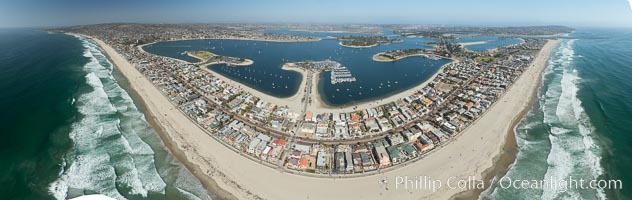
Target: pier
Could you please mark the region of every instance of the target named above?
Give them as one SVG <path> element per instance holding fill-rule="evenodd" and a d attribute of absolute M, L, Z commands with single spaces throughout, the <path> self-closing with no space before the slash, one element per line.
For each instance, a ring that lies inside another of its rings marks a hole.
<path fill-rule="evenodd" d="M 348 82 L 354 82 L 357 80 L 356 79 L 347 68 L 339 64 L 331 68 L 331 84 L 343 83 Z"/>

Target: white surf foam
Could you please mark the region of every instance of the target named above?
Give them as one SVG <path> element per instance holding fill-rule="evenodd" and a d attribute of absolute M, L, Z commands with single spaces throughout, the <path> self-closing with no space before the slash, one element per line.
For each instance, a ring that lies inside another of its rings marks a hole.
<path fill-rule="evenodd" d="M 566 179 L 570 176 L 574 178 L 597 179 L 603 174 L 603 169 L 600 164 L 601 154 L 599 147 L 593 139 L 595 135 L 595 130 L 592 125 L 582 106 L 582 101 L 577 97 L 582 79 L 575 68 L 573 59 L 574 55 L 573 45 L 574 39 L 563 42 L 549 61 L 548 65 L 543 74 L 543 81 L 546 85 L 545 89 L 539 98 L 544 125 L 549 128 L 548 140 L 540 140 L 530 141 L 526 139 L 532 128 L 539 124 L 531 121 L 521 127 L 521 131 L 517 138 L 518 145 L 522 151 L 517 155 L 519 159 L 525 156 L 535 156 L 527 158 L 525 162 L 531 162 L 539 156 L 546 156 L 546 166 L 542 168 L 531 163 L 524 163 L 517 168 L 513 166 L 506 176 L 518 178 L 542 178 L 546 180 L 552 177 L 557 180 Z M 487 191 L 479 198 L 483 199 L 514 198 L 532 198 L 537 195 L 542 199 L 607 199 L 603 190 L 596 190 L 588 193 L 575 189 L 546 187 L 541 190 L 519 190 L 501 191 L 497 188 L 492 191 Z M 550 144 L 550 150 L 548 154 L 536 153 L 548 144 Z M 538 174 L 529 174 L 534 172 Z"/>
<path fill-rule="evenodd" d="M 552 101 L 557 104 L 555 109 L 548 109 L 544 110 L 547 124 L 551 127 L 549 138 L 551 144 L 551 148 L 547 160 L 548 167 L 544 178 L 547 179 L 551 177 L 558 180 L 567 179 L 570 175 L 576 178 L 580 177 L 586 179 L 596 179 L 603 174 L 603 170 L 599 163 L 601 159 L 599 147 L 594 143 L 593 138 L 594 130 L 582 106 L 582 102 L 577 96 L 580 80 L 576 70 L 573 65 L 573 58 L 574 52 L 572 49 L 573 40 L 564 43 L 563 48 L 560 48 L 560 53 L 558 61 L 563 70 L 561 80 L 552 84 L 558 84 L 561 91 L 557 97 L 552 93 L 548 95 L 546 101 L 550 101 L 545 105 L 553 105 Z M 545 187 L 542 194 L 541 199 L 556 199 L 561 198 L 568 199 L 572 199 L 591 198 L 589 197 L 583 197 L 578 190 L 572 189 Z M 599 199 L 606 199 L 603 190 L 596 190 L 595 193 Z"/>
<path fill-rule="evenodd" d="M 144 122 L 143 116 L 134 105 L 130 97 L 116 82 L 112 74 L 112 66 L 96 45 L 88 40 L 81 38 L 85 50 L 83 55 L 91 60 L 83 67 L 86 72 L 86 83 L 93 90 L 78 97 L 76 105 L 79 111 L 83 116 L 79 121 L 72 125 L 72 130 L 69 136 L 75 145 L 68 156 L 70 167 L 62 173 L 59 179 L 52 183 L 49 189 L 55 198 L 64 200 L 71 191 L 88 191 L 101 194 L 118 199 L 125 199 L 123 192 L 127 195 L 139 195 L 145 197 L 151 192 L 164 193 L 166 185 L 156 170 L 152 149 L 138 135 L 138 129 L 146 130 L 148 125 L 127 126 L 134 120 Z M 134 116 L 130 119 L 124 117 Z M 125 191 L 119 191 L 121 187 Z"/>

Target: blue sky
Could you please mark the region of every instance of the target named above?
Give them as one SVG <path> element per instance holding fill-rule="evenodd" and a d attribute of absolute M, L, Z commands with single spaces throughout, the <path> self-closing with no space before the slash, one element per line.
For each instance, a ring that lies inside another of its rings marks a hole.
<path fill-rule="evenodd" d="M 238 22 L 257 23 L 261 22 L 296 23 L 390 23 L 423 24 L 482 25 L 543 25 L 554 24 L 574 26 L 632 26 L 632 10 L 627 0 L 531 0 L 525 1 L 503 0 L 434 0 L 430 1 L 420 0 L 346 0 L 323 0 L 319 1 L 309 0 L 189 0 L 177 1 L 173 0 L 106 0 L 100 1 L 78 0 L 0 0 L 0 27 L 51 26 L 119 22 L 180 23 L 209 23 Z"/>

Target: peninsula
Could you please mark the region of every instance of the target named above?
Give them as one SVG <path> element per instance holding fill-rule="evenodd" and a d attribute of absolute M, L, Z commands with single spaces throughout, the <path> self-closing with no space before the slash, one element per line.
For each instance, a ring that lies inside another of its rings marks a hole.
<path fill-rule="evenodd" d="M 442 42 L 431 53 L 435 55 L 447 55 L 456 61 L 447 64 L 426 82 L 390 98 L 347 109 L 314 109 L 304 97 L 302 102 L 295 99 L 288 100 L 300 105 L 297 112 L 275 101 L 266 101 L 266 95 L 250 92 L 248 88 L 189 63 L 148 53 L 118 38 L 154 42 L 171 37 L 158 35 L 152 39 L 133 37 L 145 35 L 116 26 L 97 25 L 63 30 L 89 36 L 98 43 L 148 106 L 148 116 L 157 122 L 157 128 L 165 131 L 165 143 L 172 144 L 173 151 L 183 152 L 179 159 L 196 172 L 199 179 L 210 178 L 220 187 L 206 187 L 210 190 L 224 190 L 241 199 L 294 199 L 299 198 L 322 199 L 338 198 L 387 199 L 401 199 L 418 198 L 445 199 L 467 189 L 455 190 L 440 188 L 434 192 L 423 190 L 398 191 L 394 189 L 395 176 L 430 176 L 437 179 L 446 179 L 451 176 L 465 178 L 472 175 L 481 180 L 484 171 L 494 165 L 493 157 L 501 153 L 505 139 L 521 115 L 519 111 L 530 108 L 531 98 L 539 83 L 538 78 L 557 41 L 537 38 L 526 38 L 524 43 L 510 47 L 499 47 L 494 53 L 494 59 L 487 62 L 478 62 L 473 59 L 480 53 L 459 50 L 458 45 Z M 316 65 L 289 64 L 306 72 L 297 96 L 319 99 L 312 82 L 318 77 L 311 72 L 321 64 L 316 61 Z M 415 55 L 418 50 L 381 53 L 381 57 L 394 59 Z M 217 56 L 210 53 L 194 54 L 201 58 Z M 385 187 L 378 185 L 383 178 L 387 179 Z M 188 36 L 187 29 L 175 29 Z M 334 66 L 341 67 L 330 61 L 323 61 Z"/>
<path fill-rule="evenodd" d="M 185 53 L 190 56 L 196 58 L 200 60 L 201 61 L 196 64 L 207 65 L 220 64 L 226 64 L 230 66 L 246 66 L 251 65 L 255 62 L 249 59 L 248 59 L 232 57 L 227 56 L 223 56 L 212 53 L 208 51 L 190 51 Z"/>
<path fill-rule="evenodd" d="M 432 59 L 440 59 L 440 56 L 432 54 L 432 52 L 431 51 L 427 51 L 423 49 L 405 49 L 401 50 L 396 50 L 385 52 L 378 53 L 373 56 L 373 60 L 375 61 L 382 62 L 390 62 L 406 58 L 412 56 L 423 56 Z"/>

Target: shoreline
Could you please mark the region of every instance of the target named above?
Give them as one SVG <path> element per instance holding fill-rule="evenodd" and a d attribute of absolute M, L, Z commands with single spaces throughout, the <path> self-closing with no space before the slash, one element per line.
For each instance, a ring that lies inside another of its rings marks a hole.
<path fill-rule="evenodd" d="M 219 61 L 206 63 L 203 65 L 208 66 L 219 64 L 225 64 L 232 67 L 235 66 L 239 67 L 242 66 L 248 66 L 254 64 L 254 61 L 250 59 L 244 58 L 239 58 L 245 60 L 241 63 L 230 63 L 223 61 Z M 189 56 L 197 59 L 201 61 L 194 63 L 191 64 L 197 64 L 202 63 L 208 61 L 200 57 L 194 55 L 190 52 L 185 53 Z M 212 52 L 208 52 L 210 53 L 217 56 L 217 54 L 213 54 Z"/>
<path fill-rule="evenodd" d="M 521 109 L 520 113 L 511 120 L 511 129 L 508 129 L 505 141 L 501 149 L 501 152 L 494 157 L 493 160 L 494 165 L 486 169 L 481 175 L 484 182 L 488 183 L 495 178 L 503 177 L 510 169 L 511 165 L 516 161 L 518 153 L 520 152 L 517 145 L 517 129 L 520 124 L 528 113 L 533 109 L 538 99 L 538 92 L 543 85 L 542 78 L 542 74 L 547 65 L 547 64 L 554 49 L 562 42 L 559 40 L 550 40 L 551 46 L 548 52 L 544 52 L 544 47 L 538 55 L 538 57 L 545 55 L 546 59 L 541 59 L 542 65 L 538 66 L 537 62 L 533 64 L 537 67 L 540 67 L 535 75 L 537 76 L 537 81 L 535 81 L 537 87 L 533 88 L 529 95 L 529 100 L 526 106 Z M 491 189 L 492 185 L 486 185 L 486 187 L 482 189 L 476 189 L 464 191 L 454 195 L 449 199 L 478 199 L 482 192 Z"/>
<path fill-rule="evenodd" d="M 260 197 L 270 199 L 300 199 L 307 198 L 324 199 L 331 198 L 402 199 L 417 198 L 422 197 L 447 199 L 454 191 L 444 188 L 433 194 L 423 190 L 376 190 L 380 174 L 363 177 L 340 179 L 323 179 L 285 173 L 272 168 L 252 164 L 252 160 L 232 151 L 213 139 L 192 122 L 171 104 L 165 96 L 161 95 L 155 85 L 147 86 L 150 82 L 124 59 L 120 60 L 113 60 L 127 65 L 128 69 L 120 67 L 123 75 L 130 80 L 130 84 L 135 88 L 146 103 L 150 112 L 167 134 L 168 138 L 167 142 L 176 144 L 185 155 L 186 159 L 180 161 L 189 163 L 193 166 L 197 165 L 203 173 L 205 169 L 208 176 L 220 178 L 218 185 L 227 191 L 241 198 L 248 199 Z M 480 169 L 495 165 L 482 157 L 486 157 L 500 150 L 498 139 L 506 138 L 507 131 L 489 131 L 489 129 L 502 129 L 504 124 L 498 122 L 508 121 L 507 115 L 515 114 L 510 107 L 522 105 L 520 101 L 524 100 L 520 94 L 523 90 L 515 89 L 521 87 L 530 88 L 528 83 L 518 84 L 529 80 L 524 73 L 510 90 L 475 123 L 465 131 L 456 139 L 432 154 L 423 157 L 420 161 L 414 162 L 400 168 L 382 173 L 390 177 L 422 175 L 418 173 L 426 173 L 434 178 L 440 179 L 456 175 L 463 177 L 468 174 L 480 174 Z M 98 44 L 109 54 L 116 55 L 121 59 L 117 52 L 102 43 Z M 364 191 L 360 194 L 349 194 L 349 191 Z M 473 146 L 472 141 L 481 141 Z M 483 135 L 489 140 L 482 140 Z M 534 70 L 526 70 L 532 74 Z M 321 191 L 330 191 L 325 194 Z M 134 85 L 144 86 L 138 88 Z"/>
<path fill-rule="evenodd" d="M 257 97 L 261 100 L 272 103 L 276 104 L 278 106 L 287 106 L 291 111 L 296 112 L 300 114 L 300 111 L 303 106 L 302 102 L 300 100 L 306 87 L 307 83 L 307 73 L 303 70 L 282 67 L 283 70 L 293 71 L 297 72 L 302 75 L 302 79 L 300 85 L 296 93 L 289 97 L 281 98 L 266 94 L 244 84 L 237 81 L 231 79 L 208 68 L 214 64 L 206 64 L 199 66 L 201 69 L 220 79 L 225 82 L 243 90 Z"/>
<path fill-rule="evenodd" d="M 164 42 L 188 41 L 197 40 L 233 40 L 250 41 L 271 42 L 285 43 L 300 42 L 313 42 L 320 41 L 323 39 L 321 38 L 316 38 L 308 40 L 270 40 L 264 39 L 236 38 L 188 38 L 186 39 L 182 38 L 180 39 L 173 39 L 157 41 L 138 45 L 137 48 L 138 48 L 143 52 L 148 53 L 150 52 L 146 52 L 143 48 L 146 46 L 149 46 L 157 43 Z M 188 61 L 184 61 L 182 62 L 186 62 Z M 176 58 L 171 58 L 174 59 Z"/>
<path fill-rule="evenodd" d="M 475 45 L 486 44 L 490 41 L 485 40 L 487 41 L 483 41 L 469 42 L 463 42 L 457 44 L 464 46 L 463 47 L 471 45 Z"/>
<path fill-rule="evenodd" d="M 406 58 L 410 57 L 419 56 L 423 56 L 426 54 L 414 54 L 398 57 L 394 59 L 386 59 L 388 60 L 382 59 L 378 59 L 378 57 L 383 57 L 381 52 L 377 54 L 373 55 L 372 60 L 378 62 L 392 62 Z"/>
<path fill-rule="evenodd" d="M 208 192 L 207 192 L 211 199 L 225 199 L 236 200 L 236 197 L 219 187 L 215 181 L 209 177 L 202 174 L 198 173 L 202 169 L 196 165 L 190 165 L 183 151 L 174 146 L 173 142 L 164 142 L 169 140 L 166 131 L 162 128 L 157 120 L 150 112 L 141 95 L 136 90 L 132 88 L 130 82 L 116 66 L 115 71 L 120 74 L 121 80 L 116 80 L 124 82 L 128 85 L 126 86 L 120 86 L 129 93 L 133 100 L 133 101 L 140 109 L 144 115 L 146 120 L 155 131 L 161 140 L 161 144 L 167 149 L 169 153 L 179 161 L 193 175 L 199 180 L 202 185 Z M 182 162 L 182 160 L 187 160 L 187 162 Z M 110 60 L 109 55 L 106 55 Z"/>
<path fill-rule="evenodd" d="M 329 112 L 331 113 L 344 112 L 352 112 L 360 110 L 367 109 L 404 98 L 412 94 L 416 91 L 423 88 L 434 79 L 437 75 L 443 71 L 444 66 L 457 61 L 451 58 L 435 55 L 441 58 L 453 60 L 441 66 L 433 75 L 423 82 L 400 92 L 382 98 L 378 98 L 370 100 L 357 102 L 353 102 L 349 105 L 337 106 L 329 104 L 322 100 L 320 92 L 318 89 L 320 72 L 312 73 L 312 81 L 311 96 L 312 102 L 308 104 L 307 110 L 317 114 Z M 218 63 L 212 63 L 200 66 L 201 69 L 206 71 L 219 78 L 225 82 L 252 94 L 265 101 L 274 103 L 279 106 L 287 106 L 290 111 L 300 114 L 304 105 L 300 100 L 306 87 L 308 73 L 304 70 L 290 67 L 285 67 L 286 62 L 282 67 L 283 70 L 288 70 L 297 72 L 301 74 L 302 78 L 300 85 L 296 93 L 289 97 L 276 97 L 259 91 L 238 81 L 231 79 L 213 71 L 207 68 Z M 145 51 L 143 47 L 159 42 L 144 44 L 137 47 L 141 52 L 156 55 Z M 191 64 L 197 64 L 195 63 L 169 57 L 168 58 Z M 186 41 L 184 40 L 167 40 L 170 41 Z M 198 39 L 186 39 L 189 40 L 200 40 Z M 251 39 L 242 39 L 246 41 Z M 261 40 L 252 40 L 256 42 Z M 348 47 L 352 49 L 357 47 Z"/>
<path fill-rule="evenodd" d="M 386 52 L 379 52 L 381 53 L 374 54 L 372 58 L 374 60 L 372 61 L 381 62 L 392 62 L 406 58 L 411 57 L 417 56 L 421 56 L 426 58 L 430 58 L 432 56 L 438 57 L 438 58 L 454 60 L 453 58 L 449 58 L 444 56 L 437 55 L 424 53 L 420 53 L 412 54 L 404 56 L 399 57 L 395 59 L 391 59 L 387 60 L 379 59 L 376 57 L 381 56 Z"/>
<path fill-rule="evenodd" d="M 154 115 L 151 108 L 147 104 L 146 100 L 136 87 L 137 87 L 123 70 L 121 65 L 128 65 L 133 68 L 125 59 L 124 63 L 117 59 L 113 59 L 113 55 L 123 58 L 115 50 L 109 51 L 110 47 L 103 42 L 97 39 L 87 35 L 77 34 L 90 39 L 96 42 L 103 51 L 103 52 L 108 59 L 114 66 L 115 71 L 120 75 L 121 80 L 117 81 L 124 81 L 126 85 L 122 86 L 132 97 L 134 103 L 140 108 L 148 122 L 155 131 L 160 139 L 163 146 L 178 160 L 185 166 L 190 173 L 196 177 L 207 191 L 208 195 L 213 199 L 238 199 L 237 197 L 220 187 L 216 181 L 210 177 L 203 174 L 199 173 L 203 169 L 198 165 L 192 164 L 186 156 L 184 151 L 176 146 L 175 144 L 168 135 L 167 131 L 161 126 L 159 120 Z M 140 79 L 144 77 L 136 77 Z"/>
<path fill-rule="evenodd" d="M 345 47 L 352 48 L 356 48 L 360 49 L 365 48 L 370 48 L 375 47 L 379 45 L 379 43 L 377 44 L 375 44 L 367 46 L 359 46 L 345 45 L 341 42 L 339 42 L 339 45 Z"/>
<path fill-rule="evenodd" d="M 312 84 L 312 95 L 314 95 L 312 99 L 313 101 L 308 106 L 308 110 L 316 114 L 325 113 L 334 113 L 353 112 L 371 108 L 377 106 L 381 105 L 386 103 L 393 102 L 406 97 L 427 86 L 431 82 L 433 81 L 436 76 L 443 72 L 445 66 L 451 63 L 456 62 L 460 62 L 457 60 L 453 60 L 443 65 L 430 77 L 424 81 L 407 89 L 401 91 L 383 98 L 379 98 L 371 100 L 359 102 L 355 102 L 351 105 L 337 106 L 330 105 L 323 101 L 320 93 L 318 89 L 318 83 Z M 317 79 L 319 77 L 314 77 Z"/>
<path fill-rule="evenodd" d="M 290 28 L 286 30 L 295 31 L 305 32 L 326 33 L 341 33 L 360 34 L 382 34 L 383 32 L 384 31 L 372 32 L 352 31 L 344 30 L 340 31 L 336 31 L 318 30 L 300 29 L 292 29 Z"/>

